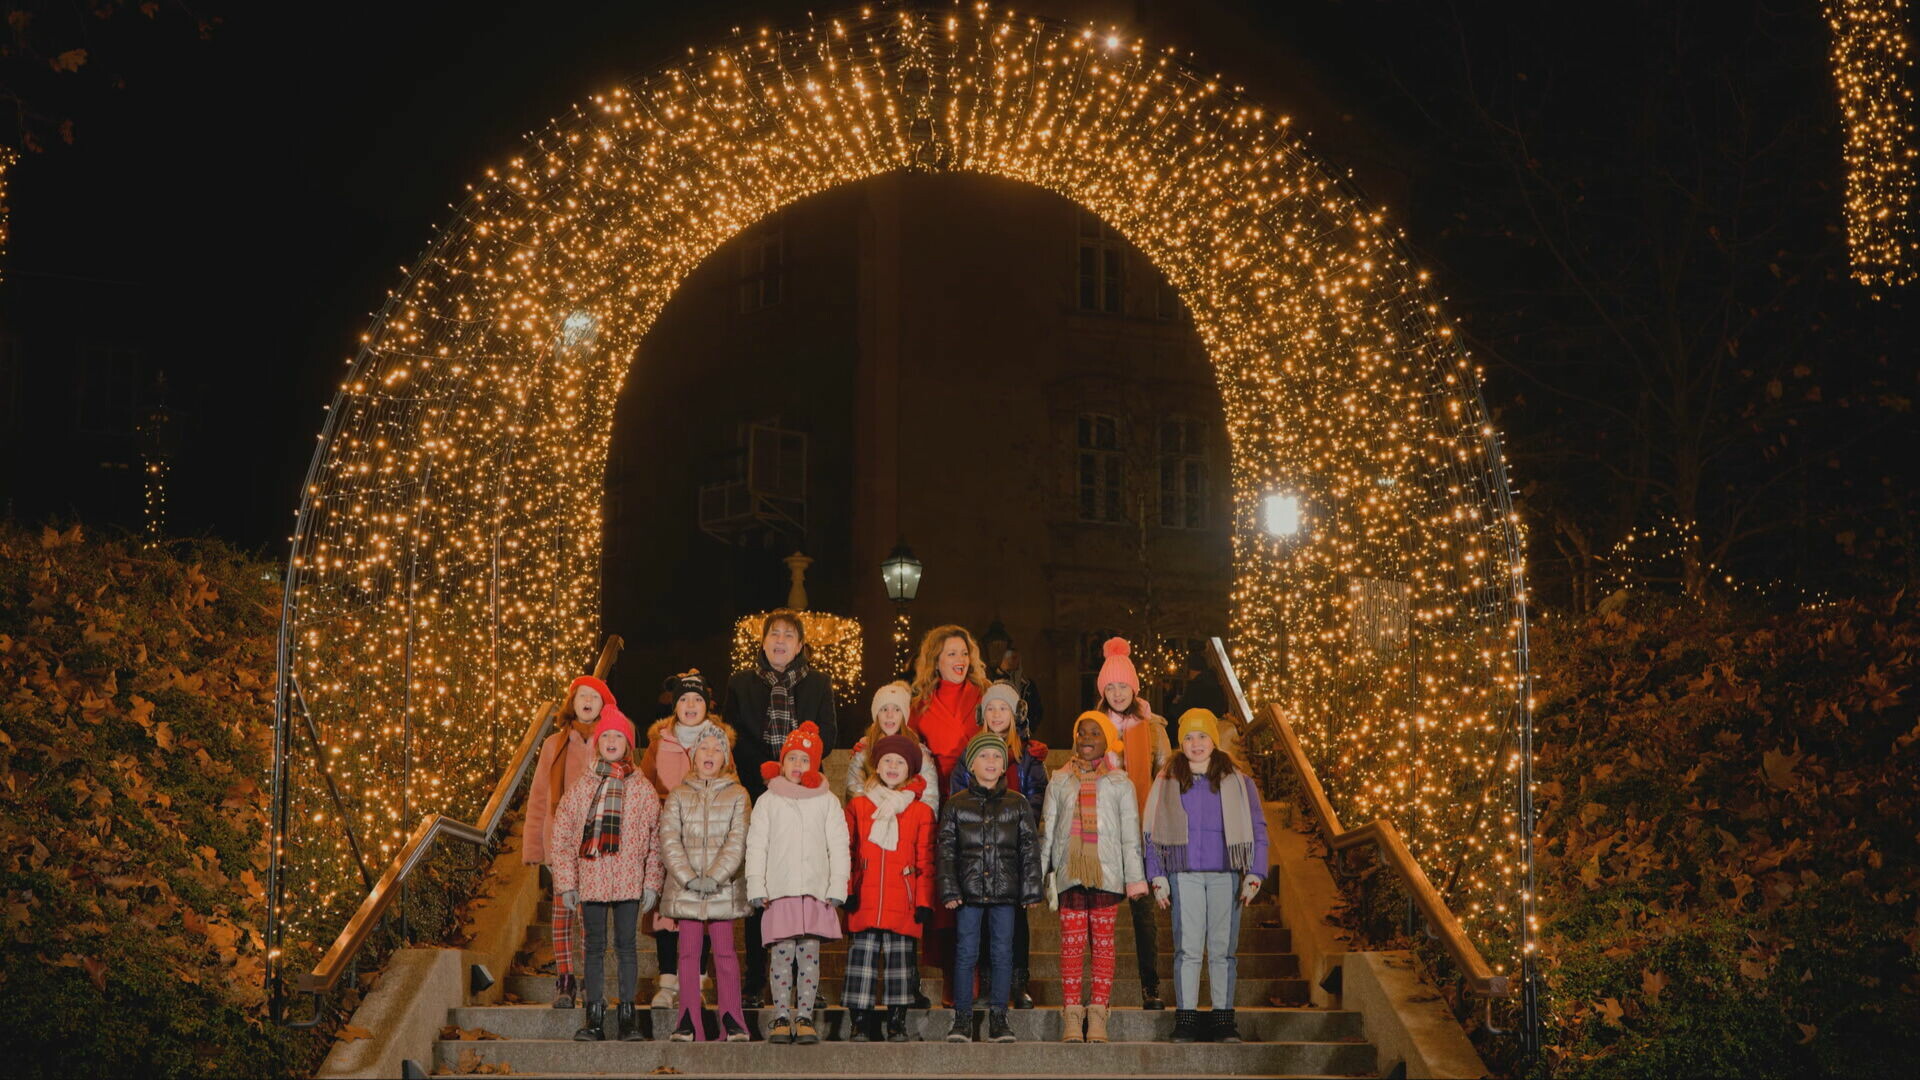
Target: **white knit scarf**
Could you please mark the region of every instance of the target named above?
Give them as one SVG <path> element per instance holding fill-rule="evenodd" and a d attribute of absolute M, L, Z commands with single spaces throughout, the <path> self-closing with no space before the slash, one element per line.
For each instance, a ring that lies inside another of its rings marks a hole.
<path fill-rule="evenodd" d="M 892 851 L 897 849 L 899 832 L 898 816 L 917 799 L 914 794 L 905 790 L 889 788 L 877 779 L 869 782 L 865 794 L 874 805 L 875 810 L 867 838 L 883 850 Z"/>

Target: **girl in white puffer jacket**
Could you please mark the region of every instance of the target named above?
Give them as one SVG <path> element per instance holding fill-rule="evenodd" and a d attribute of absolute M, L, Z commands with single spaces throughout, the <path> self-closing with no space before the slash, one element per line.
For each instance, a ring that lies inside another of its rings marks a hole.
<path fill-rule="evenodd" d="M 820 769 L 824 746 L 817 727 L 808 721 L 793 731 L 783 745 L 779 762 L 761 766 L 768 788 L 753 808 L 748 829 L 745 873 L 749 903 L 766 909 L 761 923 L 763 942 L 770 950 L 770 980 L 776 1016 L 768 1032 L 768 1042 L 810 1044 L 820 1041 L 811 1017 L 820 983 L 819 942 L 842 937 L 839 910 L 846 902 L 850 870 L 849 836 L 843 807 L 828 789 Z"/>

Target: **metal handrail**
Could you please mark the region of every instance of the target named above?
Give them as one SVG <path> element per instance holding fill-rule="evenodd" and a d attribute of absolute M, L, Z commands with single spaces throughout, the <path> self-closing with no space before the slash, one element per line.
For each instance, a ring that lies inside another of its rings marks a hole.
<path fill-rule="evenodd" d="M 1344 828 L 1291 725 L 1277 705 L 1270 705 L 1263 714 L 1277 736 L 1283 755 L 1300 782 L 1313 818 L 1332 849 L 1343 852 L 1370 844 L 1378 846 L 1384 863 L 1396 873 L 1439 941 L 1461 971 L 1471 992 L 1488 997 L 1507 996 L 1515 989 L 1510 977 L 1494 974 L 1391 823 L 1383 818 L 1351 830 Z M 1209 641 L 1209 657 L 1242 724 L 1250 731 L 1255 714 L 1249 706 L 1220 637 Z"/>
<path fill-rule="evenodd" d="M 431 850 L 433 842 L 443 836 L 481 846 L 491 842 L 555 717 L 565 702 L 549 703 L 526 731 L 475 825 L 436 812 L 425 816 L 363 900 L 357 910 L 313 969 L 296 978 L 295 992 L 318 997 L 333 991 L 356 955 L 398 897 L 401 886 Z M 594 668 L 595 677 L 604 678 L 625 643 L 617 634 L 608 636 Z"/>

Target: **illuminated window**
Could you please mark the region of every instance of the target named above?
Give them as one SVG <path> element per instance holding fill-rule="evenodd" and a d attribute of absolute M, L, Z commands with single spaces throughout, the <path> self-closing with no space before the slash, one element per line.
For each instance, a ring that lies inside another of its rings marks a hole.
<path fill-rule="evenodd" d="M 783 297 L 784 255 L 783 231 L 776 227 L 761 231 L 745 239 L 741 244 L 737 290 L 737 310 L 743 314 L 777 305 Z"/>

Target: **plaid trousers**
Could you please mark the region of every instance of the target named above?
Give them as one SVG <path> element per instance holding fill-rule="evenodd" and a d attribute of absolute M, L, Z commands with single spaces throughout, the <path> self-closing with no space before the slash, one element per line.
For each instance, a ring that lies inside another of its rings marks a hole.
<path fill-rule="evenodd" d="M 910 1005 L 915 996 L 917 970 L 915 938 L 889 931 L 870 929 L 855 933 L 849 942 L 841 1004 L 847 1009 L 871 1009 L 894 1005 Z"/>
<path fill-rule="evenodd" d="M 556 976 L 572 975 L 584 968 L 585 946 L 584 935 L 580 931 L 578 914 L 567 908 L 556 896 L 552 904 L 551 930 Z"/>

